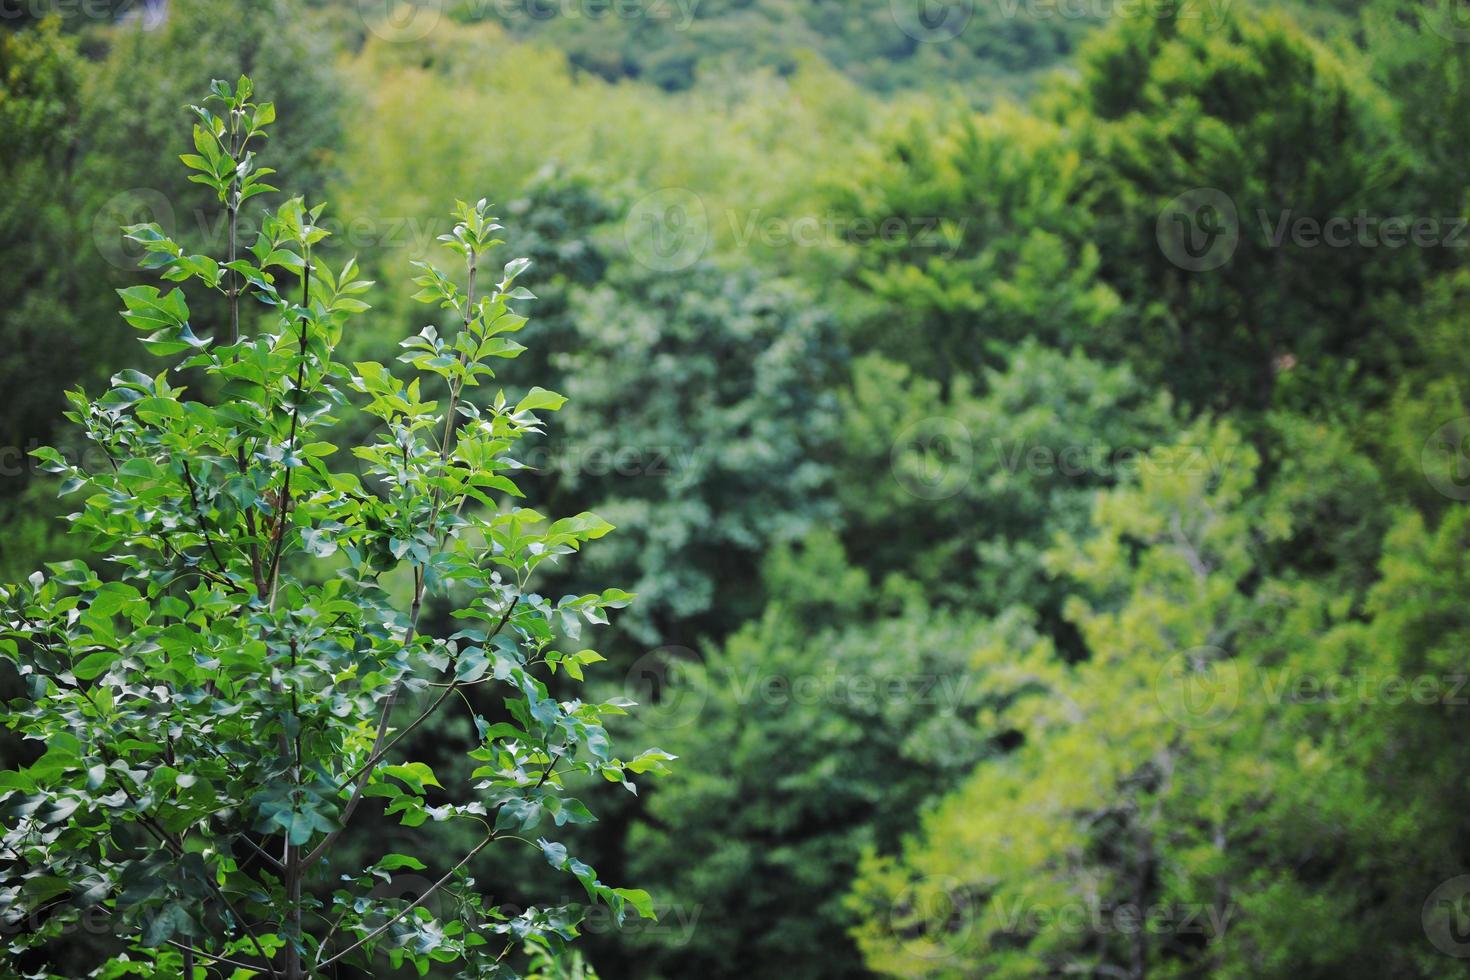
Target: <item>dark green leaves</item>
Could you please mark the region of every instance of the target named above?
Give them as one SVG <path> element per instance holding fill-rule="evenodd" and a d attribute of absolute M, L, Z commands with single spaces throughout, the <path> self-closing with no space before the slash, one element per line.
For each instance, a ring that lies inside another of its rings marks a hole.
<path fill-rule="evenodd" d="M 189 934 L 193 932 L 192 925 L 188 911 L 180 904 L 170 903 L 151 916 L 143 933 L 142 941 L 145 946 L 154 947 L 161 946 L 179 934 Z"/>
<path fill-rule="evenodd" d="M 423 795 L 427 786 L 442 787 L 427 764 L 416 762 L 398 765 L 390 765 L 382 767 L 381 771 L 383 775 L 396 778 L 417 795 Z"/>
<path fill-rule="evenodd" d="M 94 679 L 105 671 L 111 664 L 115 658 L 111 652 L 107 651 L 91 653 L 80 660 L 72 672 L 78 680 L 87 681 Z"/>
<path fill-rule="evenodd" d="M 208 345 L 208 341 L 195 336 L 188 322 L 188 309 L 181 290 L 177 288 L 162 296 L 156 287 L 138 286 L 118 291 L 126 306 L 122 314 L 125 320 L 136 329 L 151 331 L 141 342 L 148 351 L 157 356 L 169 356 Z"/>
<path fill-rule="evenodd" d="M 182 325 L 187 322 L 189 312 L 181 290 L 176 288 L 163 296 L 155 286 L 134 286 L 116 291 L 125 303 L 124 319 L 137 329 L 151 331 L 170 326 Z"/>

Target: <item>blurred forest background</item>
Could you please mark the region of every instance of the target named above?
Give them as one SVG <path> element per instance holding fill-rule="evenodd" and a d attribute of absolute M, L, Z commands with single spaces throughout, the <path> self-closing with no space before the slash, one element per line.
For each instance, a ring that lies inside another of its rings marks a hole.
<path fill-rule="evenodd" d="M 572 399 L 530 461 L 529 499 L 552 515 L 594 509 L 620 530 L 588 551 L 579 574 L 639 593 L 639 602 L 596 643 L 614 662 L 601 674 L 645 704 L 622 737 L 677 753 L 676 773 L 604 814 L 580 845 L 605 876 L 653 891 L 661 921 L 620 930 L 588 923 L 587 969 L 611 977 L 1437 977 L 1470 974 L 1470 389 L 1470 16 L 1458 0 L 1301 0 L 1283 5 L 1226 0 L 447 0 L 410 7 L 328 0 L 3 0 L 0 74 L 0 577 L 10 580 L 68 552 L 62 503 L 25 453 L 67 440 L 60 392 L 148 362 L 118 315 L 115 288 L 138 280 L 119 225 L 154 220 L 190 249 L 218 246 L 224 227 L 207 191 L 177 178 L 191 101 L 210 79 L 250 74 L 282 119 L 263 160 L 327 210 L 335 261 L 355 253 L 374 280 L 375 327 L 349 343 L 376 358 L 426 321 L 408 282 L 455 198 L 494 200 L 538 299 L 506 383 L 547 385 Z M 541 899 L 538 868 L 500 857 L 475 872 L 504 901 Z M 63 951 L 81 976 L 108 939 L 87 934 Z M 447 714 L 422 745 L 464 741 L 470 722 Z M 361 824 L 380 843 L 403 831 L 382 819 Z"/>

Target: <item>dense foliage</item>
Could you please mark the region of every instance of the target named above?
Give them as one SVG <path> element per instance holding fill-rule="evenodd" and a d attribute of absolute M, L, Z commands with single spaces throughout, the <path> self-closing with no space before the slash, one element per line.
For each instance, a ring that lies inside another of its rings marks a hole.
<path fill-rule="evenodd" d="M 686 90 L 702 76 L 744 70 L 753 64 L 785 73 L 795 71 L 805 51 L 815 51 L 864 85 L 883 92 L 915 86 L 965 86 L 987 102 L 997 93 L 1024 89 L 1035 74 L 1054 66 L 1100 18 L 1095 11 L 1065 12 L 1022 3 L 978 5 L 966 2 L 927 7 L 907 0 L 850 0 L 842 3 L 795 0 L 642 0 L 633 4 L 604 5 L 516 4 L 498 8 L 466 2 L 448 9 L 464 19 L 491 16 L 517 35 L 547 41 L 566 51 L 576 67 L 608 79 L 638 79 L 667 90 Z"/>

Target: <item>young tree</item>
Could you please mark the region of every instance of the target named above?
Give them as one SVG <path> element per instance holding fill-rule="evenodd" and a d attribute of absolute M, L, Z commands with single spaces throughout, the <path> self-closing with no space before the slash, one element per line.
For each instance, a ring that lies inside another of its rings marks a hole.
<path fill-rule="evenodd" d="M 458 329 L 446 338 L 431 325 L 401 345 L 417 376 L 406 383 L 377 362 L 342 365 L 332 355 L 351 319 L 368 310 L 353 260 L 334 270 L 318 256 L 321 210 L 295 197 L 264 217 L 253 245 L 235 241 L 241 206 L 270 187 L 254 153 L 276 113 L 243 76 L 235 87 L 214 81 L 183 160 L 225 208 L 231 233 L 224 258 L 188 253 L 153 224 L 125 229 L 172 289 L 143 285 L 121 290 L 124 318 L 173 370 L 118 373 L 102 398 L 67 395 L 101 466 L 77 465 L 48 448 L 37 455 L 83 503 L 68 521 L 103 560 L 104 575 L 80 560 L 58 563 L 1 592 L 0 653 L 23 675 L 27 695 L 11 705 L 6 724 L 46 748 L 30 767 L 0 773 L 0 915 L 20 928 L 11 949 L 18 956 L 62 935 L 85 910 L 100 909 L 126 944 L 101 975 L 309 977 L 342 965 L 459 963 L 458 977 L 514 977 L 511 954 L 529 945 L 557 954 L 578 931 L 580 905 L 503 912 L 470 886 L 475 857 L 497 843 L 532 847 L 622 921 L 625 914 L 653 915 L 647 892 L 604 885 L 594 871 L 534 829 L 593 820 L 588 807 L 565 791 L 570 773 L 598 774 L 633 791 L 632 774 L 662 771 L 669 755 L 653 749 L 626 762 L 614 756 L 602 720 L 631 704 L 552 698 L 545 677 L 559 671 L 578 681 L 597 653 L 562 645 L 633 597 L 617 589 L 552 601 L 531 590 L 536 570 L 612 529 L 590 512 L 557 521 L 489 495 L 519 496 L 510 450 L 565 399 L 536 387 L 516 401 L 501 390 L 482 408 L 467 391 L 494 377 L 490 359 L 516 357 L 522 258 L 487 285 L 482 268 L 500 229 L 484 203 L 456 205 L 454 229 L 439 240 L 464 263 L 464 282 L 422 262 L 418 298 L 448 311 Z M 459 803 L 425 763 L 403 758 L 404 739 L 449 701 L 472 705 L 464 689 L 489 683 L 504 689 L 504 713 L 474 719 L 474 796 Z M 432 821 L 468 821 L 482 828 L 472 849 L 449 860 L 386 853 L 366 867 L 344 867 L 336 846 L 367 799 L 411 828 Z M 357 410 L 379 421 L 377 442 L 352 449 L 361 473 L 332 468 L 331 426 Z M 216 337 L 196 336 L 182 285 L 199 287 L 228 311 Z M 434 882 L 413 899 L 373 897 L 376 883 L 436 864 Z M 454 592 L 453 635 L 425 636 L 419 616 L 428 597 Z M 407 717 L 394 710 L 408 693 L 422 695 L 428 707 Z"/>

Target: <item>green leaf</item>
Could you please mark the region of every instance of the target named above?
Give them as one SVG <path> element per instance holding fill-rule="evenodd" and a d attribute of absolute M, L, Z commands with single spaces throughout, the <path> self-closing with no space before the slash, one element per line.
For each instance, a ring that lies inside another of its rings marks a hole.
<path fill-rule="evenodd" d="M 407 868 L 414 870 L 423 870 L 427 867 L 416 858 L 401 854 L 389 854 L 376 863 L 373 868 L 379 871 L 392 871 Z"/>
<path fill-rule="evenodd" d="M 567 399 L 558 393 L 539 387 L 533 387 L 517 404 L 514 409 L 514 414 L 542 409 L 553 411 L 560 409 L 565 403 Z"/>
<path fill-rule="evenodd" d="M 143 945 L 150 947 L 157 947 L 163 945 L 181 931 L 187 931 L 189 927 L 189 919 L 188 914 L 183 907 L 177 904 L 169 904 L 160 909 L 149 921 L 143 935 Z"/>
<path fill-rule="evenodd" d="M 133 409 L 140 419 L 155 425 L 163 419 L 182 419 L 184 415 L 184 409 L 177 401 L 168 398 L 148 397 L 134 403 Z"/>
<path fill-rule="evenodd" d="M 102 586 L 90 604 L 89 611 L 97 615 L 110 616 L 115 614 L 141 599 L 141 594 L 134 586 L 121 582 L 109 582 Z M 157 471 L 151 468 L 150 473 Z"/>
<path fill-rule="evenodd" d="M 516 829 L 526 830 L 534 827 L 539 821 L 544 808 L 536 800 L 514 799 L 503 804 L 498 811 L 495 826 L 495 830 Z"/>
<path fill-rule="evenodd" d="M 67 879 L 51 875 L 41 875 L 27 880 L 22 887 L 21 892 L 27 901 L 34 905 L 39 905 L 54 897 L 69 892 L 71 885 Z"/>
<path fill-rule="evenodd" d="M 674 760 L 678 757 L 659 749 L 653 748 L 645 751 L 626 764 L 626 768 L 636 774 L 651 772 L 658 774 L 668 773 L 668 767 L 664 765 L 665 762 Z"/>
<path fill-rule="evenodd" d="M 471 683 L 480 679 L 488 669 L 490 661 L 485 651 L 479 648 L 472 648 L 462 652 L 456 665 L 455 674 L 455 681 L 462 683 Z"/>
<path fill-rule="evenodd" d="M 88 681 L 92 680 L 104 673 L 114 661 L 116 655 L 110 651 L 99 651 L 88 655 L 78 662 L 73 669 L 73 673 L 79 680 Z"/>
<path fill-rule="evenodd" d="M 646 890 L 630 888 L 616 888 L 612 891 L 633 906 L 642 918 L 653 920 L 657 919 L 651 895 Z"/>
<path fill-rule="evenodd" d="M 568 859 L 568 851 L 565 845 L 541 839 L 538 843 L 548 864 L 553 868 L 559 870 L 563 869 Z"/>
<path fill-rule="evenodd" d="M 400 780 L 416 793 L 422 795 L 426 786 L 442 787 L 427 764 L 420 762 L 412 762 L 403 764 L 385 766 L 382 770 L 383 774 Z"/>
<path fill-rule="evenodd" d="M 575 516 L 559 520 L 553 523 L 548 530 L 548 535 L 569 534 L 576 538 L 583 540 L 597 539 L 614 530 L 614 526 L 591 512 L 583 512 Z"/>
<path fill-rule="evenodd" d="M 97 875 L 91 875 L 70 884 L 72 906 L 83 909 L 90 908 L 105 899 L 112 889 L 107 880 Z"/>
<path fill-rule="evenodd" d="M 27 772 L 19 770 L 0 770 L 0 793 L 10 790 L 20 790 L 29 791 L 35 789 L 35 780 Z"/>
<path fill-rule="evenodd" d="M 176 288 L 163 296 L 155 286 L 135 286 L 117 290 L 118 295 L 123 299 L 126 309 L 123 316 L 131 324 L 139 329 L 156 329 L 161 325 L 179 325 L 187 321 L 189 313 L 182 291 Z"/>

